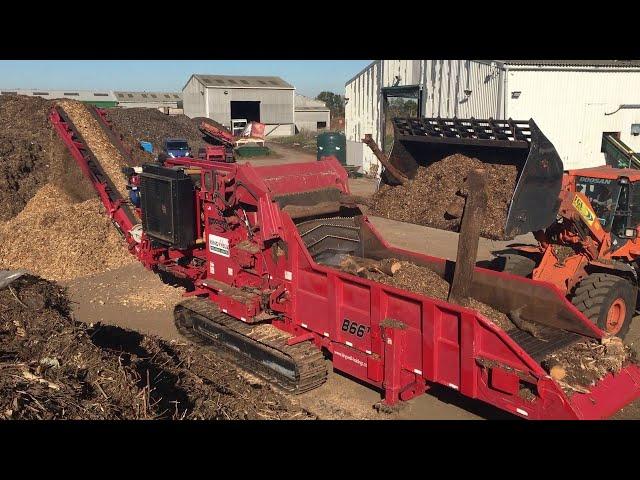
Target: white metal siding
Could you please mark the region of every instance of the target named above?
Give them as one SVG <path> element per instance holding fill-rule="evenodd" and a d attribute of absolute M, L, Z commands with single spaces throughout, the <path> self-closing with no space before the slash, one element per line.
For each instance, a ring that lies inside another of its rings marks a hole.
<path fill-rule="evenodd" d="M 160 108 L 166 107 L 171 108 L 178 108 L 177 102 L 118 102 L 118 108 Z"/>
<path fill-rule="evenodd" d="M 478 118 L 499 117 L 502 110 L 500 81 L 501 77 L 500 69 L 481 62 L 469 60 L 382 60 L 374 63 L 349 82 L 345 88 L 345 96 L 349 99 L 345 108 L 345 133 L 348 141 L 360 142 L 366 133 L 371 133 L 376 142 L 381 145 L 381 115 L 382 108 L 381 87 L 394 86 L 399 77 L 398 85 L 423 85 L 423 115 L 429 117 L 435 116 L 450 117 L 457 116 L 461 118 L 472 116 Z M 363 172 L 369 172 L 370 166 L 379 163 L 369 148 L 363 148 L 362 161 Z M 471 94 L 467 97 L 463 90 L 471 90 Z"/>
<path fill-rule="evenodd" d="M 182 93 L 183 97 L 183 104 L 184 114 L 191 118 L 207 116 L 205 109 L 205 88 L 199 81 L 192 77 L 185 86 Z"/>
<path fill-rule="evenodd" d="M 631 123 L 640 123 L 640 109 L 621 110 L 612 115 L 604 115 L 616 110 L 620 104 L 640 104 L 640 72 L 626 71 L 563 71 L 559 70 L 533 71 L 510 70 L 508 74 L 507 94 L 507 116 L 516 119 L 534 119 L 544 134 L 552 141 L 564 163 L 565 169 L 581 168 L 605 164 L 604 154 L 600 151 L 603 132 L 620 132 L 622 140 L 636 151 L 640 151 L 640 137 L 630 136 Z M 519 98 L 511 98 L 513 91 L 521 92 Z"/>
<path fill-rule="evenodd" d="M 267 138 L 273 137 L 284 136 L 289 136 L 294 135 L 294 124 L 279 125 L 279 126 L 275 125 L 271 125 L 267 124 L 265 127 L 265 134 L 269 134 Z"/>
<path fill-rule="evenodd" d="M 301 111 L 297 110 L 295 113 L 295 124 L 298 130 L 314 131 L 313 132 L 317 131 L 317 122 L 326 122 L 326 128 L 330 127 L 330 111 Z"/>
<path fill-rule="evenodd" d="M 345 134 L 348 141 L 360 142 L 365 134 L 372 134 L 375 141 L 381 145 L 380 118 L 381 105 L 380 86 L 384 61 L 377 61 L 346 85 L 345 97 L 349 99 L 345 107 Z M 363 167 L 363 171 L 368 172 L 372 164 L 377 165 L 377 160 L 369 148 L 362 149 L 362 159 L 360 163 Z M 399 75 L 405 75 L 398 64 L 393 65 Z"/>
<path fill-rule="evenodd" d="M 424 101 L 423 115 L 427 117 L 494 118 L 499 117 L 502 109 L 501 103 L 500 86 L 501 70 L 497 67 L 492 67 L 486 63 L 470 60 L 422 60 L 423 74 L 422 78 Z M 465 95 L 465 90 L 470 90 L 470 96 Z"/>
<path fill-rule="evenodd" d="M 230 126 L 231 114 L 231 101 L 260 101 L 260 122 L 267 124 L 294 124 L 294 115 L 293 96 L 291 90 L 247 89 L 232 89 L 208 88 L 209 114 L 211 118 L 226 126 Z"/>

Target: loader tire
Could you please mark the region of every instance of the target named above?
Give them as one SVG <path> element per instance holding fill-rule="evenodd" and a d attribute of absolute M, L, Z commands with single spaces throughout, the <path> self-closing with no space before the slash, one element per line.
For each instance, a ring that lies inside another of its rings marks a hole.
<path fill-rule="evenodd" d="M 495 258 L 492 263 L 492 269 L 498 271 L 505 272 L 524 277 L 531 278 L 531 275 L 536 265 L 535 261 L 522 255 L 514 254 L 504 254 Z"/>
<path fill-rule="evenodd" d="M 629 330 L 635 310 L 637 294 L 636 289 L 627 279 L 614 275 L 603 273 L 594 273 L 581 280 L 575 288 L 571 297 L 572 304 L 601 329 L 608 334 L 617 336 L 624 339 Z"/>

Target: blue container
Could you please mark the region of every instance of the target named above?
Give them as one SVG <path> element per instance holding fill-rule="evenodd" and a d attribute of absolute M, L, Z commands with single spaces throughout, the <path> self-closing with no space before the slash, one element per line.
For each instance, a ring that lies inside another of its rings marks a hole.
<path fill-rule="evenodd" d="M 140 145 L 143 150 L 150 153 L 153 153 L 153 147 L 152 143 L 144 141 L 139 141 Z"/>

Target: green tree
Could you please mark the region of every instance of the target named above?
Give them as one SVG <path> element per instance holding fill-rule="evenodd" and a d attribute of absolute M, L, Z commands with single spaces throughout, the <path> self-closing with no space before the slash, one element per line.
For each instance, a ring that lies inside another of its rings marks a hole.
<path fill-rule="evenodd" d="M 344 96 L 327 91 L 324 91 L 316 96 L 316 100 L 324 102 L 330 110 L 332 117 L 339 117 L 344 116 Z"/>

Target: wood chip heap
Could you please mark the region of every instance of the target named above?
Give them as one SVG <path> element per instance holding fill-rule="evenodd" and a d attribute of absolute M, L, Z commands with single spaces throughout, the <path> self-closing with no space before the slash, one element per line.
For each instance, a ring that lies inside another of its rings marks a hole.
<path fill-rule="evenodd" d="M 127 180 L 125 176 L 122 172 L 122 168 L 127 166 L 127 163 L 118 150 L 113 144 L 98 122 L 92 115 L 84 104 L 80 102 L 69 100 L 60 100 L 58 103 L 64 110 L 97 159 L 106 174 L 111 180 L 117 190 L 123 198 L 128 199 L 129 193 L 126 188 L 127 184 Z"/>
<path fill-rule="evenodd" d="M 65 280 L 118 268 L 135 261 L 134 257 L 129 253 L 124 242 L 104 212 L 104 208 L 97 198 L 74 204 L 70 197 L 54 185 L 46 185 L 38 191 L 21 212 L 11 220 L 0 224 L 0 268 L 26 269 L 45 278 L 55 280 Z"/>
<path fill-rule="evenodd" d="M 464 207 L 464 181 L 470 170 L 484 167 L 488 200 L 487 210 L 481 228 L 481 236 L 491 239 L 507 239 L 504 230 L 509 206 L 515 189 L 518 174 L 516 166 L 510 165 L 487 164 L 460 154 L 455 154 L 433 163 L 427 167 L 420 167 L 413 179 L 402 185 L 394 186 L 383 185 L 373 197 L 371 204 L 372 209 L 371 214 L 395 220 L 422 225 L 445 230 L 459 231 L 461 218 Z"/>
<path fill-rule="evenodd" d="M 64 291 L 54 284 L 31 276 L 19 279 L 0 291 L 0 419 L 74 419 L 78 420 L 125 419 L 308 419 L 312 416 L 260 381 L 249 381 L 236 369 L 201 347 L 163 340 L 117 327 L 99 324 L 90 326 L 69 317 L 69 302 Z"/>
<path fill-rule="evenodd" d="M 47 183 L 52 183 L 63 189 L 77 201 L 86 200 L 95 196 L 93 189 L 71 157 L 63 143 L 48 122 L 48 115 L 54 102 L 35 97 L 2 94 L 0 98 L 0 221 L 8 220 L 18 214 L 41 187 Z"/>

